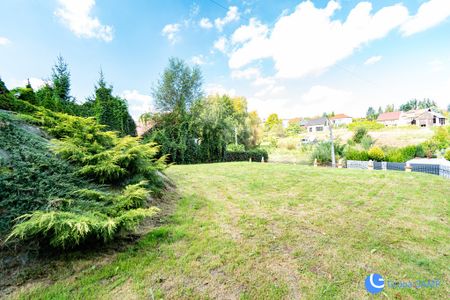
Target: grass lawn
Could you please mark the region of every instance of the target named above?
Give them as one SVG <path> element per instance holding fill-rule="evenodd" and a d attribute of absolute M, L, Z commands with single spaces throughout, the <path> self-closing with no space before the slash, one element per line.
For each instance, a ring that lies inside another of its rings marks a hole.
<path fill-rule="evenodd" d="M 63 272 L 57 269 L 45 279 L 25 285 L 12 296 L 22 298 L 76 298 L 83 299 L 106 298 L 129 299 L 139 298 L 152 299 L 205 299 L 209 298 L 226 299 L 351 299 L 372 298 L 364 289 L 364 278 L 374 272 L 381 274 L 386 281 L 408 281 L 438 279 L 442 284 L 437 288 L 405 289 L 386 288 L 378 298 L 395 299 L 447 299 L 450 292 L 450 236 L 449 217 L 450 181 L 437 176 L 415 173 L 316 168 L 296 165 L 244 163 L 171 166 L 166 172 L 177 184 L 181 197 L 174 211 L 162 224 L 143 237 L 138 243 L 107 259 L 73 260 L 67 262 Z"/>

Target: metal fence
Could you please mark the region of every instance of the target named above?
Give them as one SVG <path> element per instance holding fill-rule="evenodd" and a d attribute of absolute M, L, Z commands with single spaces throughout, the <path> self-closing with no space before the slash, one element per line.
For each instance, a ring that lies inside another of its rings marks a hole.
<path fill-rule="evenodd" d="M 440 166 L 439 175 L 444 177 L 445 178 L 450 178 L 450 166 L 444 166 L 442 165 Z"/>
<path fill-rule="evenodd" d="M 412 170 L 414 172 L 419 172 L 437 175 L 441 174 L 440 173 L 440 165 L 422 164 L 411 164 Z"/>
<path fill-rule="evenodd" d="M 450 178 L 450 167 L 448 166 L 432 164 L 411 164 L 410 166 L 412 172 L 419 172 L 431 174 L 441 176 L 445 178 Z M 384 162 L 373 162 L 373 170 L 386 170 L 405 171 L 406 163 Z M 361 161 L 347 160 L 347 168 L 354 169 L 368 169 L 369 165 L 369 161 Z"/>
<path fill-rule="evenodd" d="M 387 162 L 387 168 L 388 170 L 405 171 L 405 169 L 406 163 Z"/>
<path fill-rule="evenodd" d="M 360 161 L 348 160 L 347 163 L 347 168 L 356 169 L 368 169 L 368 161 Z"/>

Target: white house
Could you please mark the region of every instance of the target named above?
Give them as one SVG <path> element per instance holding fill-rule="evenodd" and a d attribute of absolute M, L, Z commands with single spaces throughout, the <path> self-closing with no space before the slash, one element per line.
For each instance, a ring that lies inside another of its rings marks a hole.
<path fill-rule="evenodd" d="M 308 132 L 320 132 L 324 131 L 328 129 L 328 121 L 326 117 L 322 117 L 320 118 L 312 119 L 307 121 L 305 125 L 306 128 Z"/>
<path fill-rule="evenodd" d="M 352 117 L 350 117 L 344 114 L 338 114 L 330 118 L 330 121 L 336 126 L 344 125 L 348 125 L 348 124 L 352 123 Z"/>
<path fill-rule="evenodd" d="M 401 116 L 402 112 L 401 111 L 397 111 L 395 112 L 388 112 L 382 113 L 378 116 L 377 121 L 378 122 L 386 126 L 392 126 L 405 125 L 402 123 L 406 123 L 401 120 Z"/>

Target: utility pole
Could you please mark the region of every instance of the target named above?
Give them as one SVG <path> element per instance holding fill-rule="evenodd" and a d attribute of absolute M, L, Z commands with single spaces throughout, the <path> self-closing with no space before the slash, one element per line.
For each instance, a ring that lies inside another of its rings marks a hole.
<path fill-rule="evenodd" d="M 329 128 L 330 133 L 331 151 L 332 168 L 335 168 L 336 166 L 335 154 L 334 147 L 334 142 L 332 128 L 332 124 L 330 120 L 327 115 L 327 120 Z"/>

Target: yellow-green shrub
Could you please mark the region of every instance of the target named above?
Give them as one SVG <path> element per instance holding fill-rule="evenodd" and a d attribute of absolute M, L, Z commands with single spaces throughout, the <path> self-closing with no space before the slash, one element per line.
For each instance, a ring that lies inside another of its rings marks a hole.
<path fill-rule="evenodd" d="M 374 146 L 369 149 L 368 154 L 369 158 L 376 161 L 383 161 L 385 157 L 384 151 L 379 147 L 378 146 Z"/>

